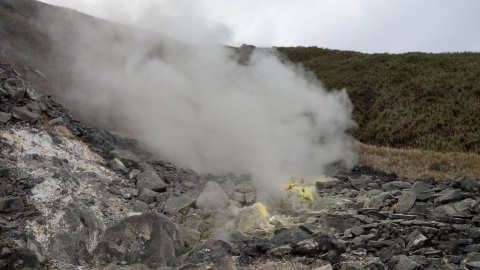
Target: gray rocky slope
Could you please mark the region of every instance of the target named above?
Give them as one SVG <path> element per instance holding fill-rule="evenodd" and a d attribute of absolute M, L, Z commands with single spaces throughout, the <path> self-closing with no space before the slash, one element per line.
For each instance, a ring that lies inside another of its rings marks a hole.
<path fill-rule="evenodd" d="M 254 185 L 248 175 L 201 175 L 190 169 L 183 169 L 161 160 L 142 148 L 138 141 L 113 135 L 101 129 L 86 126 L 73 118 L 68 111 L 50 97 L 40 93 L 7 64 L 0 65 L 0 269 L 260 269 L 267 264 L 276 269 L 287 269 L 293 263 L 302 269 L 480 269 L 480 220 L 479 179 L 463 178 L 448 180 L 430 178 L 419 181 L 399 181 L 395 176 L 362 167 L 330 177 L 323 177 L 313 182 L 299 180 L 286 188 L 285 196 L 264 204 L 257 201 Z"/>

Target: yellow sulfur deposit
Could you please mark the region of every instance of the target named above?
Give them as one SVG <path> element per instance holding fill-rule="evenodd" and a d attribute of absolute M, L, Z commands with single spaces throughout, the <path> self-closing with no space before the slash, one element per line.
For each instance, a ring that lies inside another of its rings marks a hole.
<path fill-rule="evenodd" d="M 322 175 L 322 176 L 317 177 L 316 180 L 318 182 L 326 182 L 330 180 L 326 178 L 328 177 Z"/>
<path fill-rule="evenodd" d="M 297 183 L 291 183 L 284 188 L 286 192 L 287 191 L 292 190 L 298 191 L 298 192 L 297 196 L 308 201 L 313 201 L 314 187 L 303 187 L 301 186 Z"/>
<path fill-rule="evenodd" d="M 258 211 L 265 217 L 269 216 L 269 214 L 267 210 L 266 206 L 259 202 L 256 203 L 251 206 Z"/>
<path fill-rule="evenodd" d="M 302 187 L 301 189 L 300 187 L 299 197 L 303 198 L 304 199 L 309 201 L 313 201 L 313 188 L 311 187 Z"/>
<path fill-rule="evenodd" d="M 293 189 L 295 187 L 299 187 L 301 186 L 297 183 L 291 183 L 284 187 L 284 190 L 287 191 Z"/>

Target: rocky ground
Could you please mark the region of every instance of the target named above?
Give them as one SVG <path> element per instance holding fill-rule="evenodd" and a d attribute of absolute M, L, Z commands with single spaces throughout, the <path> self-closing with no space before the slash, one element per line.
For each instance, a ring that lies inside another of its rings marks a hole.
<path fill-rule="evenodd" d="M 417 181 L 399 181 L 396 176 L 362 167 L 312 181 L 293 178 L 284 195 L 266 202 L 258 202 L 255 189 L 250 175 L 200 175 L 192 170 L 179 168 L 152 155 L 138 141 L 113 135 L 101 129 L 86 126 L 74 119 L 70 113 L 48 95 L 40 93 L 7 64 L 0 66 L 0 179 L 0 269 L 279 269 L 480 269 L 480 201 L 476 199 L 480 191 L 479 179 L 468 178 L 448 179 L 429 178 Z"/>

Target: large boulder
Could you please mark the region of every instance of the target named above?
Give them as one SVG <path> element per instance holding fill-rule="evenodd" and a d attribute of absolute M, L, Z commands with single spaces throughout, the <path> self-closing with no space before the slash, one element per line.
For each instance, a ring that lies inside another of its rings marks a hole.
<path fill-rule="evenodd" d="M 212 210 L 221 209 L 226 210 L 230 205 L 229 197 L 217 183 L 213 181 L 208 181 L 203 190 L 200 194 L 196 201 L 196 207 L 200 209 L 207 209 Z"/>
<path fill-rule="evenodd" d="M 164 266 L 175 266 L 177 257 L 185 251 L 185 245 L 180 230 L 166 217 L 157 213 L 148 213 L 140 215 L 133 216 L 126 218 L 119 223 L 106 230 L 102 242 L 100 242 L 94 252 L 95 256 L 100 257 L 104 255 L 132 264 L 137 262 L 148 265 L 149 267 L 156 268 Z"/>

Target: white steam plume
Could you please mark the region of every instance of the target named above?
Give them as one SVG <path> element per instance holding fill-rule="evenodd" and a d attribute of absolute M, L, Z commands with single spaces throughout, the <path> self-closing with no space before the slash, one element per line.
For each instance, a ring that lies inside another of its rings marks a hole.
<path fill-rule="evenodd" d="M 297 66 L 283 63 L 271 50 L 254 50 L 246 64 L 239 64 L 239 56 L 233 49 L 221 46 L 188 45 L 165 38 L 155 38 L 154 34 L 132 29 L 125 30 L 110 24 L 102 25 L 84 19 L 70 23 L 54 24 L 51 28 L 52 37 L 62 55 L 60 64 L 66 74 L 68 83 L 62 97 L 75 112 L 106 126 L 113 123 L 115 127 L 134 134 L 144 141 L 161 157 L 179 166 L 188 167 L 203 173 L 221 174 L 231 172 L 252 174 L 258 186 L 270 187 L 288 174 L 312 176 L 324 173 L 327 166 L 335 162 L 351 167 L 354 163 L 356 155 L 347 131 L 355 126 L 351 118 L 352 105 L 345 91 L 326 92 L 315 78 Z"/>

